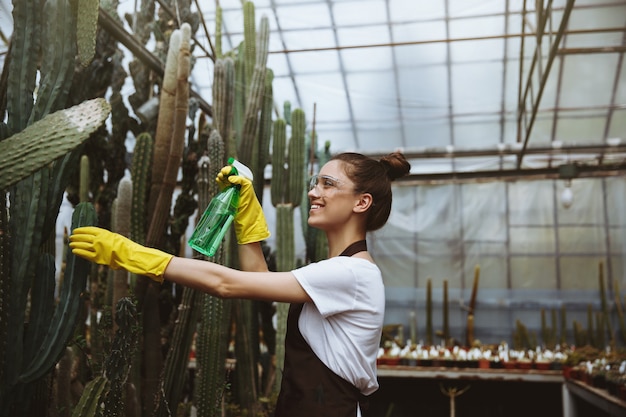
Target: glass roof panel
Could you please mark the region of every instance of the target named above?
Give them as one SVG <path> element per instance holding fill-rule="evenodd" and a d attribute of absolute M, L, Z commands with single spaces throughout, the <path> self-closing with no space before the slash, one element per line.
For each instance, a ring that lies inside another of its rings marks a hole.
<path fill-rule="evenodd" d="M 370 25 L 384 23 L 387 21 L 387 14 L 385 1 L 381 0 L 359 0 L 357 1 L 348 1 L 333 4 L 332 9 L 334 17 L 334 23 L 339 27 L 348 27 L 358 25 Z"/>

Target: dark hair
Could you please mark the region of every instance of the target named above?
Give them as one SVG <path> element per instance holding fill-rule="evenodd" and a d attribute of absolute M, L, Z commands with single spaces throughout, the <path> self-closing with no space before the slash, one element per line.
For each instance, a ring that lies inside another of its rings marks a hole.
<path fill-rule="evenodd" d="M 401 152 L 394 152 L 382 157 L 379 161 L 358 153 L 346 152 L 335 155 L 330 159 L 345 162 L 345 173 L 355 185 L 355 192 L 365 192 L 372 195 L 373 203 L 369 211 L 366 227 L 368 231 L 380 229 L 387 221 L 390 214 L 392 201 L 391 182 L 398 178 L 408 175 L 410 171 L 410 164 Z"/>

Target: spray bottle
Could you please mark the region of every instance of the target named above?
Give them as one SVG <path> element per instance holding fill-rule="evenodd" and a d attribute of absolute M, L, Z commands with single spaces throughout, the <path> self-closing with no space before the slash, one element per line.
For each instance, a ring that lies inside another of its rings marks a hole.
<path fill-rule="evenodd" d="M 188 244 L 197 251 L 205 255 L 210 257 L 214 256 L 231 224 L 237 211 L 240 193 L 240 185 L 232 185 L 227 187 L 215 196 L 208 205 L 190 238 Z M 232 157 L 228 159 L 228 163 L 232 168 L 230 175 L 240 175 L 252 181 L 253 175 L 249 168 L 237 161 Z"/>

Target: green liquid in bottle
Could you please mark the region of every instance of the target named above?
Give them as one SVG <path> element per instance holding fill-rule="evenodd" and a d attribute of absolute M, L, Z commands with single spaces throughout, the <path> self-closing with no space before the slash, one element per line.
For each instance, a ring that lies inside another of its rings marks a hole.
<path fill-rule="evenodd" d="M 239 188 L 236 186 L 230 186 L 215 196 L 203 214 L 188 242 L 191 247 L 197 251 L 205 255 L 210 257 L 214 256 L 218 249 L 235 216 L 237 210 L 239 199 Z"/>

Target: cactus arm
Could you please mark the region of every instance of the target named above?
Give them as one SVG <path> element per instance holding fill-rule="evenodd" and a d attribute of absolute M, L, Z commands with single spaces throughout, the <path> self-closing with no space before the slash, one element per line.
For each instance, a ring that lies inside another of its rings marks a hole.
<path fill-rule="evenodd" d="M 5 189 L 30 175 L 42 167 L 52 162 L 66 154 L 88 138 L 91 133 L 101 126 L 108 116 L 111 108 L 104 99 L 99 98 L 86 101 L 69 109 L 58 111 L 31 125 L 22 131 L 0 142 L 0 189 Z"/>
<path fill-rule="evenodd" d="M 86 281 L 90 268 L 89 262 L 72 254 L 69 250 L 68 253 L 66 272 L 60 292 L 60 302 L 55 311 L 49 328 L 35 356 L 19 377 L 20 382 L 30 382 L 39 378 L 49 371 L 60 356 L 72 333 L 79 317 L 79 312 L 81 305 L 81 294 L 85 289 Z M 95 209 L 90 203 L 80 203 L 76 208 L 72 217 L 72 229 L 77 227 L 97 224 Z"/>

